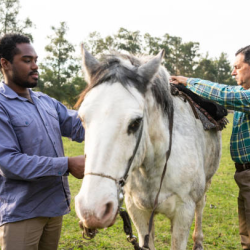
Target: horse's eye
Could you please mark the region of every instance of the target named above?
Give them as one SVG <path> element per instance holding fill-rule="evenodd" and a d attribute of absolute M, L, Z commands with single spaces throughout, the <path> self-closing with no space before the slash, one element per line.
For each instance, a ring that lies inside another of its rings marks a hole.
<path fill-rule="evenodd" d="M 128 126 L 128 131 L 129 135 L 131 133 L 135 133 L 138 129 L 139 128 L 142 121 L 142 118 L 138 118 L 136 119 L 130 123 L 129 128 Z"/>

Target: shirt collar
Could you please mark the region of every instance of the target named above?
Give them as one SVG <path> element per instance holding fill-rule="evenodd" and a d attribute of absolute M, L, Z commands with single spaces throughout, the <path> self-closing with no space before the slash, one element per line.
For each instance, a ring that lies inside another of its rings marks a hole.
<path fill-rule="evenodd" d="M 0 82 L 0 94 L 1 94 L 7 98 L 10 99 L 18 99 L 22 101 L 27 101 L 27 99 L 18 95 L 18 94 L 9 87 L 3 82 Z M 38 92 L 34 92 L 30 89 L 29 89 L 31 96 L 41 97 L 40 96 L 42 95 Z"/>

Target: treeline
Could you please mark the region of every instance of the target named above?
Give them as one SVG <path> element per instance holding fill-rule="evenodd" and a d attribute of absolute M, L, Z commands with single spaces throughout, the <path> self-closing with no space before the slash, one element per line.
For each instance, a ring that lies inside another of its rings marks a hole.
<path fill-rule="evenodd" d="M 124 28 L 120 28 L 117 33 L 111 36 L 101 37 L 100 33 L 96 32 L 91 33 L 84 43 L 87 48 L 94 56 L 103 53 L 108 53 L 113 50 L 135 54 L 143 54 L 156 55 L 160 50 L 165 49 L 165 57 L 163 63 L 170 73 L 174 75 L 182 75 L 196 77 L 231 85 L 236 84 L 231 76 L 231 66 L 226 54 L 222 52 L 219 58 L 211 59 L 207 54 L 204 58 L 200 53 L 199 43 L 195 42 L 183 42 L 182 38 L 166 34 L 162 37 L 154 37 L 147 33 L 143 35 L 138 31 L 130 31 Z M 77 97 L 86 86 L 82 73 L 80 55 L 75 57 L 75 46 L 66 39 L 68 28 L 66 22 L 61 22 L 58 27 L 52 27 L 52 35 L 48 36 L 49 40 L 49 44 L 45 48 L 47 55 L 45 59 L 39 64 L 40 70 L 40 76 L 38 85 L 36 90 L 44 92 L 62 102 L 72 108 L 76 101 Z M 20 8 L 19 0 L 0 0 L 0 35 L 16 32 L 28 35 L 33 42 L 32 29 L 34 25 L 30 19 L 26 18 L 24 21 L 18 20 L 18 16 Z"/>
<path fill-rule="evenodd" d="M 87 47 L 94 55 L 112 50 L 125 51 L 134 54 L 147 54 L 154 55 L 158 54 L 160 50 L 164 49 L 165 51 L 164 65 L 172 75 L 183 75 L 193 77 L 201 78 L 230 85 L 235 84 L 231 74 L 231 66 L 225 53 L 221 53 L 220 58 L 213 59 L 206 55 L 205 57 L 201 56 L 198 42 L 183 42 L 182 38 L 166 34 L 162 37 L 154 37 L 147 33 L 143 35 L 138 31 L 130 31 L 121 27 L 118 32 L 112 36 L 101 37 L 100 33 L 96 32 L 91 33 L 88 40 L 86 41 Z"/>

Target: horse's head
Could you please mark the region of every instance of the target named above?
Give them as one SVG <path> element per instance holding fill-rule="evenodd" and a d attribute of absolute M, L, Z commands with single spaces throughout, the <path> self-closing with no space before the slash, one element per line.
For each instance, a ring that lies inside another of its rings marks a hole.
<path fill-rule="evenodd" d="M 82 95 L 80 102 L 79 115 L 82 120 L 85 130 L 85 152 L 86 156 L 85 171 L 85 175 L 81 189 L 75 199 L 77 214 L 85 227 L 90 228 L 102 228 L 111 226 L 114 222 L 118 211 L 118 181 L 124 176 L 126 172 L 130 173 L 135 166 L 139 166 L 142 162 L 144 155 L 145 147 L 143 129 L 148 126 L 145 117 L 145 93 L 147 92 L 152 81 L 157 75 L 163 55 L 163 51 L 145 63 L 142 63 L 138 60 L 132 57 L 124 55 L 109 55 L 103 58 L 98 61 L 88 52 L 83 47 L 83 66 L 85 73 L 85 77 L 89 85 L 87 89 Z"/>

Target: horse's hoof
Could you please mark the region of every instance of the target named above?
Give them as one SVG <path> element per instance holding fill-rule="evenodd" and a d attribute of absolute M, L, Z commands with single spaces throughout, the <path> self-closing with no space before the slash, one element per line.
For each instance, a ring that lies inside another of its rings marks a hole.
<path fill-rule="evenodd" d="M 200 243 L 195 243 L 193 247 L 193 250 L 204 250 L 202 244 Z"/>

